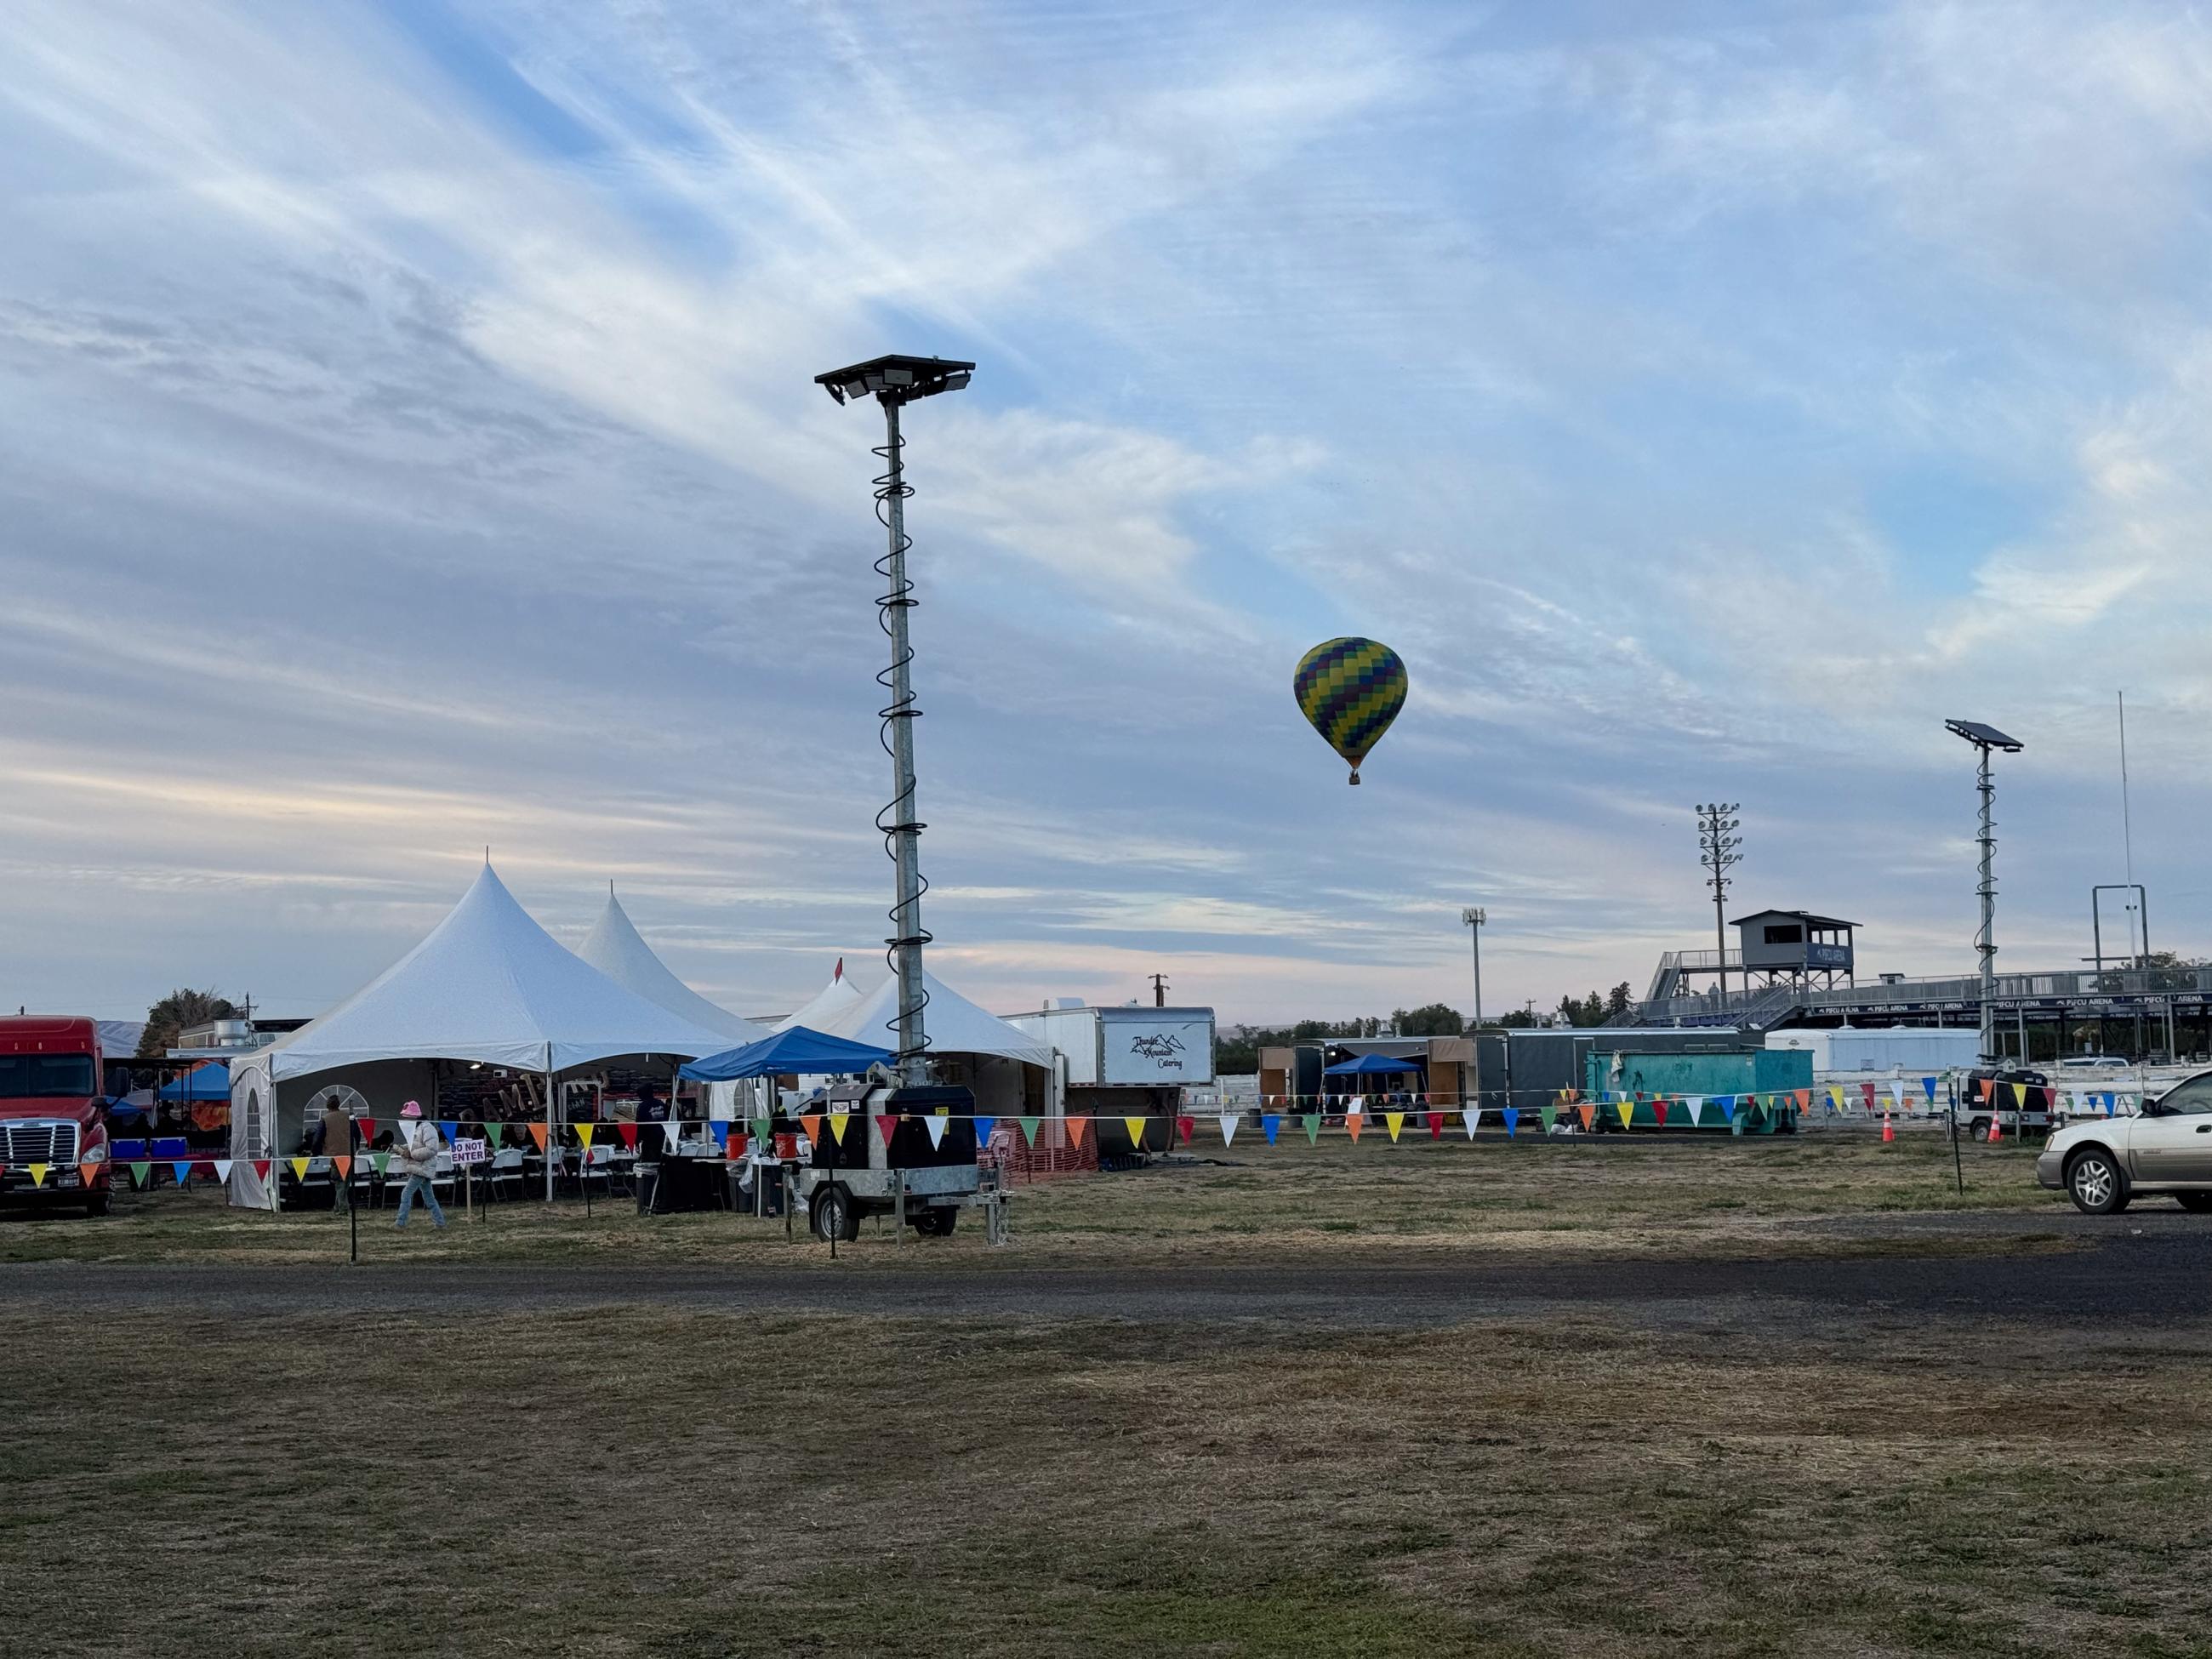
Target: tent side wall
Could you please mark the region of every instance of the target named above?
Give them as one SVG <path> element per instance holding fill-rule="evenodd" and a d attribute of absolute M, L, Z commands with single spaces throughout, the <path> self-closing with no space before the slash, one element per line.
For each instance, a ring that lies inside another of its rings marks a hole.
<path fill-rule="evenodd" d="M 279 1159 L 307 1153 L 312 1129 L 310 1109 L 327 1088 L 349 1087 L 368 1103 L 353 1111 L 380 1119 L 396 1119 L 406 1100 L 420 1100 L 428 1112 L 434 1097 L 434 1063 L 414 1059 L 374 1061 L 276 1079 L 272 1088 L 268 1075 L 270 1060 L 266 1053 L 233 1062 L 231 1155 L 234 1161 L 228 1190 L 231 1205 L 247 1207 L 274 1208 L 274 1174 L 264 1182 L 252 1169 L 252 1159 Z"/>

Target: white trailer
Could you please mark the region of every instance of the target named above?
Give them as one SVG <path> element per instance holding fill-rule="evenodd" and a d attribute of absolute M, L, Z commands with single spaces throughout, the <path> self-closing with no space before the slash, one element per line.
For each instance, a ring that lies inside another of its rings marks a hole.
<path fill-rule="evenodd" d="M 1094 1115 L 1103 1152 L 1163 1151 L 1173 1144 L 1172 1125 L 1165 1121 L 1148 1129 L 1140 1146 L 1131 1139 L 1125 1118 L 1171 1120 L 1178 1113 L 1185 1089 L 1211 1089 L 1214 1084 L 1215 1016 L 1210 1007 L 1091 1006 L 1074 999 L 1056 999 L 1043 1008 L 1002 1016 L 1006 1022 L 1049 1044 L 1059 1054 L 1064 1072 L 1066 1111 Z"/>

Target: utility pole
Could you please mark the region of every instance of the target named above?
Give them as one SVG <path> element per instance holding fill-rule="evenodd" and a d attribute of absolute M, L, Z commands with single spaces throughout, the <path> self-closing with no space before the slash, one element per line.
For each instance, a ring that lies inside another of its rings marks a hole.
<path fill-rule="evenodd" d="M 1482 1006 L 1480 962 L 1480 929 L 1486 921 L 1486 911 L 1479 906 L 1462 908 L 1462 918 L 1463 924 L 1469 927 L 1473 945 L 1474 989 L 1474 1028 L 1479 1031 L 1482 1024 Z"/>
<path fill-rule="evenodd" d="M 1727 1000 L 1725 896 L 1729 880 L 1727 872 L 1741 861 L 1741 838 L 1733 833 L 1740 827 L 1740 820 L 1734 816 L 1740 809 L 1740 803 L 1698 805 L 1700 862 L 1710 872 L 1706 879 L 1714 894 L 1717 954 L 1717 963 L 1721 1006 L 1725 1011 Z M 1745 991 L 1749 992 L 1747 969 L 1745 977 Z"/>

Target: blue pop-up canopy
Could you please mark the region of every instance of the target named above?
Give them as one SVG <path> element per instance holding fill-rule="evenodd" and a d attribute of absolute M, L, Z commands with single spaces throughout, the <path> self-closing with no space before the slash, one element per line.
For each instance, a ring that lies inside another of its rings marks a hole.
<path fill-rule="evenodd" d="M 228 1101 L 231 1097 L 231 1085 L 226 1061 L 207 1061 L 161 1085 L 157 1097 L 164 1101 Z"/>
<path fill-rule="evenodd" d="M 1401 1058 L 1367 1053 L 1326 1067 L 1323 1075 L 1331 1077 L 1415 1073 L 1422 1070 L 1424 1062 L 1417 1058 Z"/>
<path fill-rule="evenodd" d="M 796 1025 L 762 1040 L 687 1063 L 680 1068 L 679 1076 L 694 1080 L 716 1082 L 774 1075 L 859 1073 L 875 1064 L 890 1062 L 894 1055 L 890 1050 L 835 1036 Z"/>

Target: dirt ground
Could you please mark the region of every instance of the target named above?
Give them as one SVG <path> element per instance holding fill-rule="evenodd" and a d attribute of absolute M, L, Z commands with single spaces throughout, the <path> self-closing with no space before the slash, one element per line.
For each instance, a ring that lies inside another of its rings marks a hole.
<path fill-rule="evenodd" d="M 9 1221 L 1 1237 L 0 1356 L 13 1421 L 0 1446 L 0 1593 L 19 1651 L 58 1654 L 1157 1655 L 2212 1654 L 2212 1402 L 2211 1224 L 2151 1205 L 2087 1228 L 2031 1188 L 2020 1155 L 1978 1148 L 1966 1200 L 1943 1197 L 1948 1147 L 1808 1138 L 1797 1144 L 1316 1147 L 1310 1157 L 1064 1183 L 1023 1195 L 1012 1246 L 865 1237 L 839 1261 L 724 1218 L 496 1215 L 471 1231 L 376 1236 L 376 1259 L 349 1270 L 331 1218 L 240 1218 L 137 1200 L 106 1223 Z M 1430 1285 L 1425 1315 L 1380 1322 L 1358 1310 L 1391 1275 Z M 1887 1292 L 1940 1279 L 1940 1297 Z"/>

